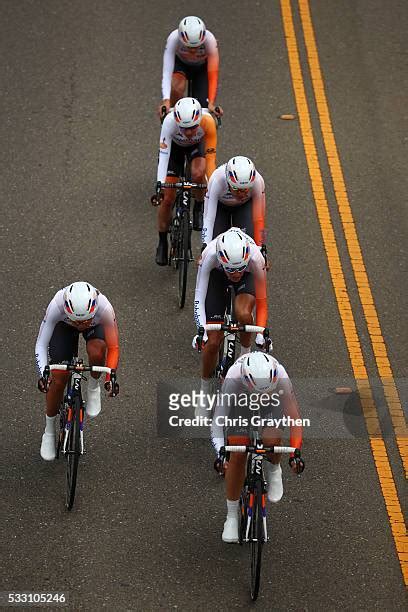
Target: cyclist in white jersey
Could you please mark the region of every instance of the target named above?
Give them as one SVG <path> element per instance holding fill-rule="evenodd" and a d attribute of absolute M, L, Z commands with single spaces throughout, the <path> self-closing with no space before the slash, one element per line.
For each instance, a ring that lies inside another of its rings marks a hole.
<path fill-rule="evenodd" d="M 246 445 L 250 443 L 248 435 L 250 427 L 258 427 L 265 446 L 281 445 L 284 417 L 290 417 L 290 446 L 300 449 L 302 444 L 302 427 L 295 424 L 300 417 L 299 408 L 291 382 L 285 368 L 272 356 L 259 351 L 249 353 L 238 358 L 229 370 L 223 383 L 212 421 L 211 434 L 214 447 L 217 453 L 224 444 L 237 445 Z M 238 542 L 239 500 L 245 477 L 246 454 L 241 453 L 231 453 L 225 472 L 227 515 L 222 536 L 224 542 Z M 281 454 L 270 454 L 270 461 L 263 462 L 268 488 L 268 499 L 272 502 L 277 502 L 283 497 L 283 490 L 281 462 Z M 295 473 L 300 473 L 304 468 L 303 458 L 295 459 L 292 454 L 289 459 L 289 463 Z"/>
<path fill-rule="evenodd" d="M 234 308 L 237 321 L 242 324 L 253 324 L 253 311 L 256 304 L 256 325 L 267 327 L 267 297 L 265 261 L 260 249 L 250 237 L 237 228 L 232 228 L 210 242 L 203 252 L 197 276 L 194 303 L 194 315 L 197 328 L 211 322 L 223 322 L 228 292 L 228 286 L 232 285 L 235 296 Z M 223 338 L 223 332 L 212 331 L 204 334 L 204 347 L 202 356 L 201 389 L 205 394 L 211 390 L 211 378 L 217 362 L 219 347 Z M 251 333 L 241 333 L 241 355 L 250 351 Z M 262 333 L 256 335 L 256 344 L 262 348 L 265 343 Z M 196 347 L 197 335 L 193 340 L 193 347 Z"/>
<path fill-rule="evenodd" d="M 119 361 L 119 337 L 115 314 L 112 306 L 107 298 L 88 283 L 83 281 L 73 283 L 58 291 L 48 306 L 39 330 L 35 348 L 36 365 L 39 377 L 38 389 L 46 394 L 46 425 L 40 452 L 43 459 L 52 461 L 55 457 L 55 436 L 56 416 L 63 397 L 64 389 L 70 373 L 55 370 L 47 384 L 43 377 L 44 368 L 49 363 L 69 362 L 78 355 L 79 333 L 83 335 L 90 365 L 101 365 L 116 369 Z M 92 373 L 88 380 L 87 391 L 87 414 L 92 418 L 101 411 L 101 405 L 99 380 L 100 374 Z M 119 392 L 118 383 L 113 390 L 109 374 L 106 374 L 105 388 L 110 396 Z"/>
<path fill-rule="evenodd" d="M 213 172 L 209 181 L 205 198 L 203 228 L 202 235 L 203 249 L 214 238 L 227 230 L 232 226 L 239 227 L 254 239 L 258 247 L 266 243 L 265 226 L 265 186 L 263 178 L 250 159 L 244 156 L 237 156 L 230 159 L 227 163 L 220 166 Z"/>
<path fill-rule="evenodd" d="M 159 117 L 162 113 L 162 106 L 166 106 L 166 113 L 181 98 L 185 95 L 187 78 L 192 80 L 192 90 L 191 95 L 198 100 L 202 106 L 219 115 L 223 113 L 221 108 L 215 105 L 218 84 L 219 56 L 217 42 L 213 34 L 206 28 L 204 23 L 199 17 L 189 16 L 181 20 L 178 28 L 170 33 L 167 40 L 163 58 L 162 95 L 163 99 L 159 107 Z"/>

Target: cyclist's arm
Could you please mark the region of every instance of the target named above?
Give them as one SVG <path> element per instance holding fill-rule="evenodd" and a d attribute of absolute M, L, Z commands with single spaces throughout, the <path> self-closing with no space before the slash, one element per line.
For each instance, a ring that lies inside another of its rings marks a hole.
<path fill-rule="evenodd" d="M 213 232 L 217 211 L 218 201 L 222 191 L 220 188 L 220 184 L 222 184 L 223 172 L 220 173 L 218 168 L 212 175 L 212 176 L 208 183 L 206 196 L 205 197 L 202 238 L 202 243 L 209 244 L 213 238 Z"/>
<path fill-rule="evenodd" d="M 199 266 L 196 283 L 194 303 L 194 317 L 197 328 L 206 324 L 206 315 L 205 304 L 208 288 L 210 273 L 213 268 L 215 263 L 212 254 L 212 250 L 215 254 L 215 246 L 209 245 L 203 252 L 201 262 Z"/>
<path fill-rule="evenodd" d="M 207 31 L 206 42 L 208 56 L 207 63 L 208 85 L 208 102 L 214 104 L 216 99 L 218 82 L 219 62 L 219 55 L 217 42 L 213 34 Z"/>
<path fill-rule="evenodd" d="M 175 62 L 175 56 L 178 40 L 178 34 L 176 29 L 168 36 L 164 53 L 163 58 L 162 88 L 162 96 L 163 100 L 167 99 L 170 100 L 171 94 L 171 83 Z"/>
<path fill-rule="evenodd" d="M 290 380 L 288 377 L 283 379 L 283 389 L 284 393 L 280 396 L 283 403 L 283 413 L 294 421 L 301 418 L 298 403 Z M 297 448 L 301 448 L 302 444 L 302 425 L 290 425 L 290 446 Z"/>
<path fill-rule="evenodd" d="M 214 118 L 210 115 L 203 115 L 201 123 L 205 133 L 204 139 L 206 160 L 206 171 L 207 179 L 208 181 L 216 168 L 216 158 L 217 136 L 217 131 L 215 122 Z"/>
<path fill-rule="evenodd" d="M 237 384 L 235 379 L 229 377 L 227 372 L 227 376 L 222 385 L 221 393 L 217 395 L 217 402 L 212 419 L 211 430 L 211 441 L 217 453 L 224 443 L 224 426 L 227 418 L 230 412 L 232 399 L 237 395 Z"/>
<path fill-rule="evenodd" d="M 56 298 L 55 296 L 48 306 L 43 320 L 40 327 L 36 342 L 35 349 L 36 365 L 39 376 L 42 376 L 45 367 L 48 363 L 48 348 L 54 330 L 57 323 L 62 320 L 61 314 L 57 302 Z"/>
<path fill-rule="evenodd" d="M 157 181 L 164 182 L 166 179 L 172 144 L 172 138 L 174 131 L 174 125 L 173 127 L 174 120 L 171 114 L 166 116 L 166 117 L 162 125 L 160 137 L 159 153 L 159 157 L 157 173 Z"/>
<path fill-rule="evenodd" d="M 266 278 L 265 261 L 259 249 L 254 246 L 250 264 L 250 271 L 254 270 L 255 280 L 256 308 L 256 325 L 264 327 L 267 325 L 268 312 L 267 301 L 267 293 Z"/>
<path fill-rule="evenodd" d="M 252 204 L 252 211 L 254 231 L 254 238 L 257 245 L 260 246 L 266 242 L 265 225 L 265 187 L 263 178 L 258 175 L 257 184 L 254 189 Z"/>
<path fill-rule="evenodd" d="M 106 364 L 107 367 L 117 369 L 119 361 L 119 333 L 114 310 L 111 304 L 109 302 L 102 316 L 102 321 L 107 349 Z M 110 375 L 106 374 L 106 381 L 110 381 Z"/>

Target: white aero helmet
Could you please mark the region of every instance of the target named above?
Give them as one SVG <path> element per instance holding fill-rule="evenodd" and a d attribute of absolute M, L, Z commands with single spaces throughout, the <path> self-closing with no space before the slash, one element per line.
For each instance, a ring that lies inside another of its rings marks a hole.
<path fill-rule="evenodd" d="M 64 289 L 64 310 L 68 317 L 73 321 L 85 321 L 95 316 L 98 308 L 98 292 L 93 286 L 86 282 L 75 282 Z"/>
<path fill-rule="evenodd" d="M 263 352 L 258 351 L 249 353 L 244 356 L 241 365 L 241 377 L 244 383 L 251 391 L 255 391 L 267 393 L 273 391 L 276 387 L 278 383 L 278 361 L 270 355 Z"/>
<path fill-rule="evenodd" d="M 226 178 L 229 185 L 233 190 L 242 189 L 248 189 L 252 188 L 256 176 L 256 172 L 254 164 L 249 158 L 242 156 L 235 156 L 228 161 L 226 165 Z"/>
<path fill-rule="evenodd" d="M 250 251 L 250 246 L 247 235 L 240 229 L 235 227 L 232 227 L 226 232 L 218 236 L 216 244 L 216 254 L 219 262 L 227 273 L 240 272 L 246 269 L 249 263 L 251 254 Z"/>
<path fill-rule="evenodd" d="M 177 101 L 174 108 L 174 118 L 180 128 L 189 128 L 197 126 L 200 124 L 202 115 L 202 109 L 199 101 L 191 97 L 186 97 Z"/>
<path fill-rule="evenodd" d="M 199 18 L 195 16 L 187 16 L 180 21 L 178 29 L 180 39 L 186 46 L 191 47 L 199 47 L 204 41 L 206 33 L 205 23 Z"/>

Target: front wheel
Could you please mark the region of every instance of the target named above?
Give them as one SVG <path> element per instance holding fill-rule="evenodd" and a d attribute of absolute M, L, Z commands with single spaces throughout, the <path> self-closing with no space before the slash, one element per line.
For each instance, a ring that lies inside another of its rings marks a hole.
<path fill-rule="evenodd" d="M 80 397 L 76 397 L 72 407 L 72 417 L 71 419 L 66 452 L 67 470 L 66 495 L 66 506 L 68 510 L 72 509 L 75 497 L 78 467 L 80 454 L 81 454 L 80 443 L 80 411 L 82 410 Z"/>
<path fill-rule="evenodd" d="M 252 505 L 252 519 L 250 529 L 251 571 L 251 597 L 254 601 L 257 599 L 259 591 L 262 553 L 264 538 L 263 517 L 262 510 L 262 485 L 260 481 L 256 481 L 252 496 L 253 494 Z"/>
<path fill-rule="evenodd" d="M 179 284 L 179 305 L 180 309 L 184 307 L 185 303 L 187 283 L 187 279 L 188 267 L 190 259 L 190 225 L 189 216 L 186 211 L 182 216 L 179 239 L 178 260 Z"/>

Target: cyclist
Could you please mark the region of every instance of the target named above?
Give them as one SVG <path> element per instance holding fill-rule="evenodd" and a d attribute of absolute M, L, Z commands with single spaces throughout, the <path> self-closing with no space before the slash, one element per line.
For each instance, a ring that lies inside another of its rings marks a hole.
<path fill-rule="evenodd" d="M 173 113 L 169 113 L 164 120 L 161 131 L 157 177 L 157 182 L 177 182 L 184 173 L 184 160 L 186 156 L 191 165 L 191 177 L 193 182 L 202 184 L 206 183 L 206 175 L 210 177 L 216 166 L 216 152 L 217 136 L 215 123 L 213 117 L 209 114 L 202 113 L 201 105 L 196 99 L 188 97 L 180 100 L 176 103 Z M 168 241 L 167 237 L 172 215 L 172 209 L 176 195 L 176 191 L 172 189 L 166 189 L 164 194 L 161 194 L 158 218 L 159 243 L 156 254 L 156 264 L 161 265 L 168 265 Z M 202 215 L 204 190 L 194 190 L 193 229 L 202 230 Z"/>
<path fill-rule="evenodd" d="M 57 292 L 48 306 L 39 330 L 35 349 L 36 363 L 39 374 L 38 387 L 40 391 L 46 393 L 46 425 L 42 440 L 40 453 L 43 460 L 53 460 L 56 454 L 55 445 L 55 423 L 60 404 L 63 399 L 64 389 L 70 373 L 54 370 L 47 384 L 43 376 L 44 367 L 48 364 L 48 353 L 50 363 L 70 362 L 78 353 L 79 334 L 81 333 L 86 342 L 86 348 L 90 365 L 101 365 L 116 369 L 119 358 L 119 346 L 118 329 L 113 307 L 105 296 L 88 283 L 80 281 L 71 284 Z M 99 380 L 100 374 L 92 373 L 88 380 L 86 413 L 91 417 L 97 416 L 101 409 L 101 404 Z M 119 392 L 119 386 L 112 387 L 110 376 L 106 375 L 105 389 L 110 396 Z"/>
<path fill-rule="evenodd" d="M 209 180 L 205 201 L 202 237 L 203 248 L 214 238 L 227 230 L 232 226 L 240 227 L 246 233 L 253 238 L 258 246 L 262 246 L 266 242 L 265 231 L 265 185 L 261 174 L 257 172 L 253 163 L 249 158 L 242 156 L 235 156 L 215 170 Z"/>
<path fill-rule="evenodd" d="M 265 327 L 267 322 L 267 301 L 265 261 L 260 249 L 251 238 L 240 229 L 233 227 L 210 242 L 203 252 L 199 266 L 196 284 L 194 306 L 194 314 L 197 327 L 203 326 L 208 322 L 223 322 L 226 307 L 228 285 L 232 286 L 235 294 L 234 309 L 237 321 L 242 324 L 253 324 L 253 311 L 256 304 L 256 325 Z M 205 395 L 211 391 L 211 376 L 216 366 L 219 348 L 224 336 L 223 332 L 212 331 L 205 334 L 203 340 L 204 347 L 202 360 L 201 389 Z M 250 349 L 251 333 L 241 333 L 241 354 L 249 353 Z M 256 335 L 256 344 L 262 348 L 266 341 L 261 333 Z M 193 348 L 197 346 L 197 335 L 193 340 Z"/>
<path fill-rule="evenodd" d="M 163 99 L 159 108 L 159 115 L 162 115 L 162 106 L 166 106 L 166 111 L 185 95 L 186 83 L 189 78 L 192 82 L 192 94 L 204 108 L 208 106 L 209 111 L 220 115 L 224 113 L 219 106 L 216 112 L 215 102 L 218 82 L 219 56 L 217 42 L 213 34 L 207 30 L 204 23 L 200 18 L 193 16 L 187 16 L 180 21 L 178 29 L 172 31 L 168 37 L 163 58 L 162 93 Z"/>
<path fill-rule="evenodd" d="M 283 365 L 270 355 L 258 351 L 241 356 L 229 370 L 223 383 L 212 422 L 212 440 L 217 454 L 224 443 L 224 426 L 226 426 L 226 434 L 227 444 L 236 445 L 246 445 L 250 443 L 248 435 L 248 425 L 256 418 L 255 424 L 265 425 L 262 429 L 262 440 L 265 446 L 281 445 L 283 426 L 280 420 L 284 416 L 291 418 L 290 437 L 290 446 L 301 449 L 302 441 L 302 427 L 294 424 L 300 417 L 299 408 L 291 382 Z M 226 542 L 238 542 L 239 500 L 245 477 L 246 455 L 242 453 L 231 453 L 225 470 L 227 514 L 221 539 Z M 268 486 L 267 495 L 270 502 L 277 502 L 283 497 L 282 471 L 280 463 L 281 454 L 270 454 L 270 460 L 263 463 Z M 301 473 L 304 468 L 304 460 L 290 455 L 289 463 L 294 473 Z"/>

